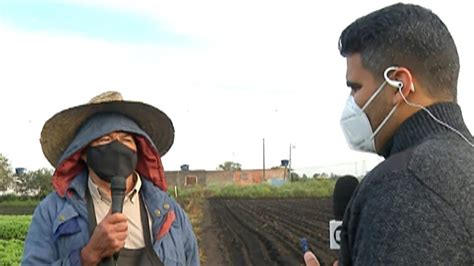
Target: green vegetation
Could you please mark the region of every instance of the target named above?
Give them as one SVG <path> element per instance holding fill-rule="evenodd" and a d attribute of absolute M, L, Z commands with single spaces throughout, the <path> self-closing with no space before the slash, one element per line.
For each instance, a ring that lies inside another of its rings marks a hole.
<path fill-rule="evenodd" d="M 30 215 L 0 215 L 0 239 L 5 240 L 17 239 L 18 240 L 23 240 L 25 239 L 32 216 Z"/>
<path fill-rule="evenodd" d="M 180 189 L 178 193 L 178 198 L 197 198 L 220 197 L 254 198 L 287 198 L 310 197 L 329 197 L 333 194 L 334 186 L 336 181 L 333 179 L 307 179 L 309 180 L 287 183 L 286 183 L 281 186 L 274 186 L 267 184 L 243 185 L 230 185 L 222 187 L 213 186 L 205 188 L 198 186 L 189 187 L 184 189 Z M 169 194 L 174 196 L 174 191 L 169 190 Z"/>
<path fill-rule="evenodd" d="M 13 171 L 10 164 L 9 160 L 4 155 L 0 153 L 0 191 L 4 191 L 8 189 L 11 185 L 13 182 Z"/>
<path fill-rule="evenodd" d="M 36 198 L 41 199 L 47 196 L 53 189 L 51 185 L 51 177 L 53 174 L 53 170 L 46 168 L 42 168 L 34 171 L 28 171 L 24 173 L 17 176 L 14 188 L 15 192 L 21 195 L 26 196 L 34 195 Z"/>
<path fill-rule="evenodd" d="M 29 225 L 31 221 L 31 215 L 0 215 L 0 265 L 19 265 L 21 258 L 23 250 L 24 241 L 28 230 Z"/>
<path fill-rule="evenodd" d="M 20 265 L 22 253 L 23 251 L 23 241 L 18 239 L 6 240 L 0 239 L 0 265 Z"/>
<path fill-rule="evenodd" d="M 272 186 L 268 184 L 262 184 L 243 186 L 232 185 L 217 189 L 211 189 L 211 195 L 215 197 L 234 197 L 257 198 L 263 197 L 266 198 L 279 198 L 312 197 L 330 197 L 333 192 L 335 181 L 327 179 L 317 179 L 313 180 L 303 181 L 298 182 L 286 183 L 281 186 Z"/>
<path fill-rule="evenodd" d="M 216 168 L 219 170 L 229 171 L 234 170 L 241 170 L 241 164 L 239 163 L 234 162 L 230 161 L 227 161 L 222 164 L 221 164 Z"/>
<path fill-rule="evenodd" d="M 24 197 L 33 197 L 37 199 L 41 199 L 47 196 L 53 189 L 51 185 L 51 177 L 53 174 L 53 170 L 49 168 L 43 168 L 32 171 L 28 171 L 23 168 L 18 168 L 18 172 L 14 171 L 13 170 L 8 159 L 0 153 L 0 191 L 4 192 L 6 191 L 10 191 L 17 195 Z M 8 198 L 10 195 L 2 196 Z"/>

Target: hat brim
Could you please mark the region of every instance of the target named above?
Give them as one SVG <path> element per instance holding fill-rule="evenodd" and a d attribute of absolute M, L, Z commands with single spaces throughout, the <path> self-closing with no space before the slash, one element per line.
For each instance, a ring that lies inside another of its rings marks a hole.
<path fill-rule="evenodd" d="M 174 141 L 174 128 L 171 120 L 165 113 L 155 107 L 141 102 L 125 101 L 108 101 L 110 102 L 94 103 L 81 105 L 64 110 L 56 114 L 47 121 L 44 125 L 41 134 L 40 141 L 44 155 L 52 166 L 56 167 L 61 156 L 75 136 L 76 132 L 87 119 L 93 115 L 99 113 L 110 112 L 122 114 L 135 121 L 140 128 L 147 133 L 156 147 L 160 156 L 164 156 L 171 147 Z"/>

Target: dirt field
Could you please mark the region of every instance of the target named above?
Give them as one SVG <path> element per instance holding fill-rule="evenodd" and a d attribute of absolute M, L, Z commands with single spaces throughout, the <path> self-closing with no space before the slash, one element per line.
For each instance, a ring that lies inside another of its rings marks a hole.
<path fill-rule="evenodd" d="M 337 252 L 329 250 L 328 229 L 328 222 L 332 217 L 331 199 L 235 199 L 219 199 L 213 198 L 204 203 L 204 217 L 201 247 L 204 251 L 206 265 L 304 265 L 298 239 L 305 237 L 308 241 L 310 249 L 317 255 L 322 265 L 330 265 L 336 258 Z"/>

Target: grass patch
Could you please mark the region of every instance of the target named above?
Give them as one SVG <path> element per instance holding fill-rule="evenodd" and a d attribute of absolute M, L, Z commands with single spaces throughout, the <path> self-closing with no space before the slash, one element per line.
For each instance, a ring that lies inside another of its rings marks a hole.
<path fill-rule="evenodd" d="M 0 239 L 5 240 L 10 240 L 14 239 L 21 240 L 25 240 L 32 217 L 31 215 L 0 215 Z"/>
<path fill-rule="evenodd" d="M 280 186 L 275 186 L 265 183 L 250 185 L 228 185 L 223 187 L 213 186 L 206 187 L 196 186 L 183 188 L 178 191 L 178 201 L 186 201 L 193 198 L 227 197 L 232 198 L 288 198 L 311 197 L 328 197 L 332 196 L 336 181 L 332 179 L 309 179 L 311 180 L 286 183 Z M 174 190 L 169 190 L 169 194 L 175 197 Z"/>
<path fill-rule="evenodd" d="M 29 225 L 31 223 L 32 215 L 0 215 L 0 265 L 20 265 L 22 255 L 24 246 L 24 241 L 26 237 Z"/>
<path fill-rule="evenodd" d="M 10 240 L 6 240 L 0 239 L 0 265 L 20 265 L 23 249 L 24 241 L 16 239 Z"/>
<path fill-rule="evenodd" d="M 221 188 L 210 188 L 210 193 L 207 194 L 213 197 L 253 198 L 287 198 L 310 197 L 330 197 L 333 192 L 335 184 L 335 180 L 325 179 L 314 179 L 316 180 L 301 181 L 297 182 L 287 183 L 281 186 L 272 186 L 268 184 L 260 184 L 243 186 L 235 185 L 231 185 Z"/>

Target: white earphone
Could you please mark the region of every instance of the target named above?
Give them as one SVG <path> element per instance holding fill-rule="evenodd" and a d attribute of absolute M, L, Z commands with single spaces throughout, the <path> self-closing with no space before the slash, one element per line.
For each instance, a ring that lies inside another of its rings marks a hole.
<path fill-rule="evenodd" d="M 403 81 L 393 80 L 388 77 L 389 72 L 394 71 L 398 69 L 398 67 L 394 66 L 389 66 L 384 72 L 384 77 L 387 83 L 387 84 L 400 90 L 404 87 Z M 414 92 L 415 90 L 413 83 L 412 82 L 411 91 Z"/>

